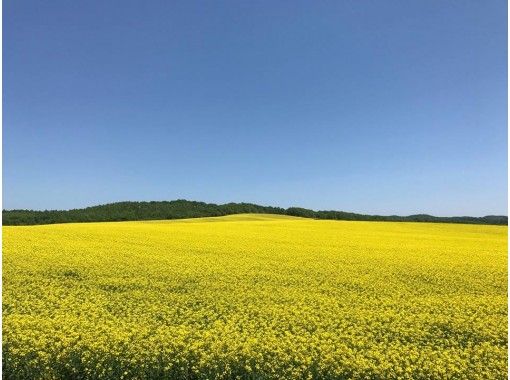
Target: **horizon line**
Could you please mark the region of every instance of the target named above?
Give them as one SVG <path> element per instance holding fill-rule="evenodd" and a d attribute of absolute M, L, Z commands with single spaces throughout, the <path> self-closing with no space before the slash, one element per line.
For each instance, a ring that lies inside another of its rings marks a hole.
<path fill-rule="evenodd" d="M 317 212 L 340 212 L 365 216 L 396 217 L 427 216 L 438 218 L 482 218 L 495 216 L 498 217 L 508 217 L 508 214 L 486 214 L 482 216 L 459 215 L 447 216 L 438 216 L 424 212 L 405 215 L 393 214 L 372 214 L 334 209 L 321 209 L 307 208 L 299 206 L 292 206 L 286 207 L 267 205 L 263 205 L 252 202 L 235 202 L 217 203 L 193 200 L 182 198 L 176 198 L 178 199 L 166 200 L 157 200 L 145 201 L 131 200 L 115 201 L 111 202 L 94 204 L 87 206 L 64 209 L 34 209 L 24 208 L 2 209 L 2 212 L 24 211 L 43 212 L 65 212 L 109 205 L 123 203 L 155 203 L 184 201 L 189 202 L 204 203 L 204 204 L 221 206 L 231 204 L 249 204 L 259 206 L 276 208 L 284 210 L 293 209 L 302 209 Z"/>

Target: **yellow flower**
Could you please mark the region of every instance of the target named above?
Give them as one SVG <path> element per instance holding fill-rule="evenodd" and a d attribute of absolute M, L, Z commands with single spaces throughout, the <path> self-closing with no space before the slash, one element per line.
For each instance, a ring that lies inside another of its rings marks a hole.
<path fill-rule="evenodd" d="M 501 379 L 507 376 L 507 227 L 447 224 L 323 221 L 271 215 L 238 215 L 229 217 L 170 221 L 71 224 L 21 227 L 3 226 L 3 365 L 6 378 L 57 379 L 75 378 L 108 379 L 207 378 L 211 379 L 252 378 L 288 379 L 299 378 L 369 378 L 401 379 L 430 378 Z"/>

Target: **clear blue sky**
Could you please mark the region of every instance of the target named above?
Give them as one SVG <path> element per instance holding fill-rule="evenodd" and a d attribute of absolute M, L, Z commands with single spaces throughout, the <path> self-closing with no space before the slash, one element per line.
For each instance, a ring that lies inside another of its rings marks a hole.
<path fill-rule="evenodd" d="M 3 58 L 3 208 L 65 209 L 124 200 L 168 200 L 182 198 L 212 202 L 244 201 L 286 207 L 295 205 L 310 208 L 384 214 L 430 213 L 437 215 L 466 215 L 507 214 L 507 6 L 505 1 L 241 1 L 221 2 L 197 1 L 4 1 Z"/>

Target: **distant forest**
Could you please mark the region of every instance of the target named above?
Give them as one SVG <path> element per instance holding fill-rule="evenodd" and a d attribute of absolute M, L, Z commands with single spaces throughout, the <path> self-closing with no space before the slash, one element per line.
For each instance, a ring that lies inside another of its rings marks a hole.
<path fill-rule="evenodd" d="M 460 217 L 436 217 L 424 214 L 405 216 L 389 216 L 367 215 L 338 211 L 316 211 L 303 208 L 291 207 L 286 209 L 277 207 L 262 206 L 248 203 L 231 203 L 219 205 L 208 203 L 184 200 L 175 200 L 173 201 L 132 202 L 120 202 L 84 208 L 61 211 L 57 210 L 36 211 L 32 210 L 3 210 L 2 217 L 3 225 L 31 225 L 82 222 L 130 221 L 145 220 L 156 220 L 209 217 L 246 213 L 255 213 L 276 214 L 318 219 L 362 221 L 428 222 L 480 224 L 508 225 L 508 216 Z"/>

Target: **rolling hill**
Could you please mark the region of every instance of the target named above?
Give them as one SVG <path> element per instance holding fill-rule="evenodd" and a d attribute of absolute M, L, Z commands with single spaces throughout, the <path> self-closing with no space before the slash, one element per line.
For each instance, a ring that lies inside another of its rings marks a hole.
<path fill-rule="evenodd" d="M 497 216 L 471 217 L 467 216 L 453 217 L 439 217 L 423 214 L 404 216 L 390 215 L 392 216 L 368 215 L 332 210 L 318 211 L 297 207 L 284 208 L 258 205 L 250 203 L 238 203 L 216 204 L 185 200 L 175 200 L 173 201 L 130 202 L 118 202 L 79 209 L 38 211 L 34 210 L 3 210 L 2 215 L 3 225 L 31 225 L 82 222 L 126 221 L 147 220 L 162 220 L 220 216 L 249 213 L 254 214 L 271 214 L 295 216 L 315 219 L 375 221 L 424 222 L 447 223 L 508 225 L 508 216 Z"/>

